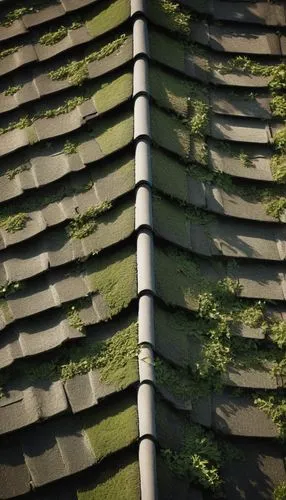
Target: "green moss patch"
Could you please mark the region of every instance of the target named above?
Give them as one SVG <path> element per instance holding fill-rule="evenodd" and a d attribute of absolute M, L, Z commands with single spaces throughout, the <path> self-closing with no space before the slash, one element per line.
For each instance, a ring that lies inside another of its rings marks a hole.
<path fill-rule="evenodd" d="M 16 52 L 22 47 L 20 46 L 16 46 L 0 51 L 0 60 L 10 55 L 11 55 Z"/>
<path fill-rule="evenodd" d="M 52 192 L 43 195 L 30 195 L 25 201 L 19 202 L 17 206 L 10 204 L 0 210 L 0 226 L 6 231 L 12 233 L 24 229 L 27 223 L 30 219 L 28 213 L 39 210 L 52 203 L 61 201 L 64 197 L 71 196 L 88 191 L 92 188 L 92 182 L 81 184 L 75 187 L 67 185 L 60 184 L 54 187 Z M 82 225 L 88 222 L 88 215 L 92 220 L 92 213 L 86 215 L 86 216 L 74 223 L 74 231 L 77 223 L 80 227 L 80 221 L 82 221 Z M 14 176 L 19 173 L 19 169 L 17 172 L 13 171 Z M 20 172 L 27 169 L 21 169 Z M 105 209 L 105 205 L 101 208 Z"/>
<path fill-rule="evenodd" d="M 68 236 L 74 239 L 82 239 L 88 236 L 93 233 L 96 229 L 98 224 L 97 221 L 97 217 L 111 208 L 111 203 L 106 201 L 96 206 L 92 206 L 83 213 L 74 218 L 68 225 L 67 230 Z"/>
<path fill-rule="evenodd" d="M 160 111 L 158 108 L 154 107 L 151 110 L 151 116 L 152 136 L 155 143 L 176 154 L 187 160 L 189 157 L 191 149 L 190 134 L 187 128 L 176 118 Z"/>
<path fill-rule="evenodd" d="M 161 151 L 153 148 L 152 153 L 152 165 L 153 183 L 156 188 L 157 189 L 165 193 L 178 199 L 186 201 L 188 200 L 187 177 L 185 167 L 174 159 L 166 155 Z"/>
<path fill-rule="evenodd" d="M 11 96 L 18 92 L 23 86 L 23 85 L 24 84 L 20 85 L 9 86 L 3 93 L 5 96 Z"/>
<path fill-rule="evenodd" d="M 108 126 L 104 123 L 100 123 L 96 126 L 94 130 L 90 135 L 95 138 L 101 149 L 104 154 L 109 154 L 122 148 L 131 142 L 133 138 L 133 115 L 130 113 L 122 114 L 119 122 L 118 118 L 114 118 L 110 121 Z"/>
<path fill-rule="evenodd" d="M 4 214 L 1 218 L 1 214 L 0 216 L 0 227 L 4 229 L 5 231 L 9 233 L 13 233 L 24 229 L 29 219 L 30 219 L 28 215 L 24 213 L 18 213 L 15 215 L 5 216 Z"/>
<path fill-rule="evenodd" d="M 140 496 L 140 485 L 139 468 L 138 463 L 135 461 L 125 466 L 119 468 L 103 478 L 100 477 L 97 485 L 77 492 L 77 496 L 78 500 L 105 500 L 109 499 L 116 500 L 137 500 Z"/>
<path fill-rule="evenodd" d="M 96 460 L 99 461 L 103 458 L 132 444 L 138 438 L 138 426 L 137 409 L 136 405 L 127 400 L 120 403 L 115 406 L 111 406 L 107 409 L 101 411 L 97 411 L 95 416 L 94 412 L 89 414 L 89 419 L 86 414 L 83 419 L 84 429 L 86 433 L 96 457 Z"/>
<path fill-rule="evenodd" d="M 57 69 L 50 72 L 49 77 L 53 80 L 63 80 L 68 79 L 69 82 L 74 85 L 81 85 L 88 76 L 88 64 L 94 61 L 100 60 L 110 55 L 121 47 L 127 39 L 127 35 L 123 34 L 121 36 L 109 43 L 101 47 L 99 50 L 91 52 L 88 56 L 80 60 L 74 60 L 63 66 Z"/>
<path fill-rule="evenodd" d="M 118 252 L 111 256 L 100 259 L 95 259 L 94 261 L 87 264 L 87 277 L 90 288 L 94 291 L 98 291 L 105 299 L 111 311 L 111 315 L 115 315 L 121 310 L 129 305 L 130 301 L 136 296 L 136 257 L 131 248 L 127 248 Z"/>
<path fill-rule="evenodd" d="M 154 31 L 151 31 L 150 38 L 150 45 L 151 57 L 157 61 L 165 65 L 182 72 L 184 71 L 185 61 L 185 48 L 183 43 L 173 39 L 165 35 L 158 33 Z"/>
<path fill-rule="evenodd" d="M 69 363 L 61 365 L 60 372 L 61 379 L 67 380 L 77 375 L 88 373 L 90 370 L 99 369 L 101 377 L 103 382 L 114 385 L 117 389 L 122 389 L 135 382 L 138 378 L 137 357 L 138 353 L 137 324 L 133 323 L 127 328 L 115 334 L 112 338 L 108 340 L 87 345 L 85 348 L 74 349 Z"/>
<path fill-rule="evenodd" d="M 168 72 L 152 68 L 150 74 L 151 92 L 153 97 L 159 106 L 174 112 L 183 118 L 190 129 L 191 134 L 195 135 L 204 136 L 207 131 L 209 119 L 209 111 L 208 96 L 206 90 L 197 84 L 178 77 Z"/>
<path fill-rule="evenodd" d="M 54 45 L 59 42 L 67 36 L 69 30 L 74 30 L 79 28 L 83 25 L 82 24 L 81 22 L 74 21 L 71 25 L 67 26 L 62 26 L 58 27 L 55 31 L 51 31 L 41 36 L 38 41 L 41 45 L 50 46 Z"/>
<path fill-rule="evenodd" d="M 117 390 L 123 389 L 134 383 L 138 380 L 138 346 L 137 323 L 131 323 L 128 327 L 116 333 L 110 338 L 106 340 L 95 342 L 87 338 L 85 343 L 75 346 L 67 346 L 62 348 L 60 353 L 55 353 L 53 361 L 43 362 L 36 365 L 32 364 L 28 361 L 23 360 L 5 372 L 5 378 L 2 382 L 5 386 L 9 381 L 22 378 L 25 372 L 25 380 L 31 384 L 35 384 L 38 380 L 45 380 L 50 382 L 54 380 L 61 380 L 66 381 L 78 375 L 83 375 L 92 370 L 99 370 L 100 376 L 103 383 L 111 385 Z M 68 320 L 71 326 L 84 333 L 84 324 L 79 314 L 86 304 L 83 298 L 81 300 L 67 307 L 66 312 Z M 1 298 L 4 309 L 7 303 Z"/>
<path fill-rule="evenodd" d="M 82 94 L 65 100 L 64 103 L 56 108 L 48 108 L 34 115 L 26 115 L 22 117 L 17 121 L 11 122 L 5 127 L 0 129 L 0 135 L 8 132 L 17 128 L 22 129 L 29 127 L 37 120 L 43 118 L 53 118 L 60 115 L 69 113 L 92 97 L 97 111 L 102 113 L 116 106 L 131 97 L 132 93 L 132 73 L 126 73 L 115 79 L 109 77 L 104 83 L 95 84 L 90 88 L 85 90 Z"/>
<path fill-rule="evenodd" d="M 178 245 L 186 248 L 190 248 L 190 228 L 189 223 L 185 215 L 184 210 L 176 205 L 156 196 L 153 201 L 153 214 L 155 231 L 165 238 L 170 240 Z"/>
<path fill-rule="evenodd" d="M 85 22 L 86 27 L 91 36 L 97 37 L 109 31 L 118 26 L 128 19 L 130 15 L 130 0 L 119 0 L 111 1 L 109 0 L 102 5 L 96 15 L 93 15 L 90 19 Z"/>
<path fill-rule="evenodd" d="M 109 83 L 106 83 L 100 86 L 100 89 L 93 94 L 93 99 L 96 109 L 100 114 L 116 106 L 131 97 L 132 93 L 132 73 L 128 73 L 122 75 Z"/>

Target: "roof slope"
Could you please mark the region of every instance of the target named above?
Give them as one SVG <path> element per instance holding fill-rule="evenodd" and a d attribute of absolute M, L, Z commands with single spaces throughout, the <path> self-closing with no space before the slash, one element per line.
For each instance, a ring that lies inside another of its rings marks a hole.
<path fill-rule="evenodd" d="M 177 3 L 166 1 L 148 3 L 151 60 L 150 66 L 153 184 L 153 209 L 155 240 L 156 307 L 155 312 L 156 349 L 155 370 L 158 393 L 156 409 L 159 447 L 158 472 L 160 498 L 273 498 L 275 488 L 286 488 L 283 443 L 285 436 L 285 265 L 285 140 L 285 65 L 281 59 L 285 54 L 285 36 L 276 27 L 285 24 L 285 8 L 281 2 L 197 2 L 188 0 Z"/>
<path fill-rule="evenodd" d="M 5 2 L 0 21 L 0 154 L 2 158 L 0 180 L 0 498 L 91 500 L 107 499 L 141 500 L 202 498 L 257 499 L 283 498 L 285 491 L 285 347 L 286 343 L 285 226 L 285 91 L 286 13 L 283 1 L 267 2 L 174 0 L 79 0 L 32 1 L 23 7 L 12 8 Z M 157 460 L 157 493 L 153 491 Z"/>

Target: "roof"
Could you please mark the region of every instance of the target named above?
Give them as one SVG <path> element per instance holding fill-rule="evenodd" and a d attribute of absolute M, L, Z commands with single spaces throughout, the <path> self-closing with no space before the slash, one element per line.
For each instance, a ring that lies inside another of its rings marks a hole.
<path fill-rule="evenodd" d="M 91 500 L 104 499 L 149 500 L 227 498 L 284 499 L 286 479 L 284 459 L 285 421 L 285 263 L 285 93 L 286 11 L 283 1 L 261 1 L 85 0 L 31 1 L 24 7 L 2 2 L 0 26 L 0 292 L 0 498 Z"/>

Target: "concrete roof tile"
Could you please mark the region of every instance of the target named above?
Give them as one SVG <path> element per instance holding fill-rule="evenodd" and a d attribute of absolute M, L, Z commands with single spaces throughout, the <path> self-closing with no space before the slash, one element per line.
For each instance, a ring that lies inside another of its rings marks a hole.
<path fill-rule="evenodd" d="M 229 395 L 217 395 L 213 397 L 213 424 L 215 429 L 225 434 L 229 434 L 237 436 L 258 437 L 263 437 L 274 438 L 278 435 L 276 426 L 270 418 L 261 410 L 256 407 L 250 399 L 237 397 L 232 397 Z"/>
<path fill-rule="evenodd" d="M 98 404 L 99 400 L 117 391 L 114 386 L 104 383 L 101 379 L 100 372 L 97 370 L 93 370 L 84 375 L 78 375 L 65 382 L 65 388 L 73 413 L 76 413 Z"/>
<path fill-rule="evenodd" d="M 238 368 L 234 366 L 229 368 L 227 372 L 223 377 L 224 381 L 227 385 L 249 388 L 258 389 L 277 389 L 277 384 L 276 377 L 271 374 L 271 363 L 265 363 L 264 367 L 260 369 L 250 368 L 246 369 L 242 368 Z"/>
<path fill-rule="evenodd" d="M 7 499 L 22 495 L 30 491 L 30 475 L 23 456 L 19 443 L 14 443 L 10 438 L 10 443 L 7 442 L 0 451 L 0 473 L 1 493 L 1 497 L 6 500 Z"/>
<path fill-rule="evenodd" d="M 95 460 L 94 455 L 90 448 L 87 438 L 82 432 L 76 423 L 70 419 L 53 423 L 52 421 L 46 425 L 27 431 L 23 437 L 23 448 L 25 460 L 35 486 L 41 486 L 84 469 L 94 464 Z"/>
<path fill-rule="evenodd" d="M 242 455 L 243 460 L 230 461 L 226 461 L 222 469 L 222 475 L 225 480 L 225 489 L 227 497 L 237 500 L 244 498 L 257 498 L 265 500 L 272 497 L 274 488 L 286 480 L 286 476 L 282 453 L 276 443 L 260 440 L 258 445 L 257 441 L 251 441 L 246 442 L 236 443 L 236 447 Z"/>

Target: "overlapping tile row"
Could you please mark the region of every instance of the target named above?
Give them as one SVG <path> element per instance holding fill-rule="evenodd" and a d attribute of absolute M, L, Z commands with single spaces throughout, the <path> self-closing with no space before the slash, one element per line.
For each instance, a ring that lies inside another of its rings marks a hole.
<path fill-rule="evenodd" d="M 155 369 L 158 396 L 155 408 L 159 448 L 158 459 L 159 498 L 249 498 L 271 498 L 285 487 L 286 480 L 283 447 L 285 436 L 285 178 L 285 142 L 279 140 L 285 133 L 285 65 L 281 59 L 285 51 L 285 36 L 276 29 L 286 21 L 283 2 L 190 2 L 149 2 L 148 8 L 151 61 L 150 76 L 153 191 L 153 215 L 155 238 L 154 264 L 156 283 L 155 329 L 156 352 Z"/>
<path fill-rule="evenodd" d="M 136 388 L 138 384 L 136 240 L 135 235 L 135 166 L 133 146 L 132 65 L 132 24 L 129 0 L 100 1 L 32 3 L 20 9 L 13 9 L 8 3 L 3 10 L 0 29 L 1 46 L 0 147 L 1 151 L 0 196 L 1 267 L 0 426 L 0 498 L 79 498 L 139 498 L 138 431 Z"/>

